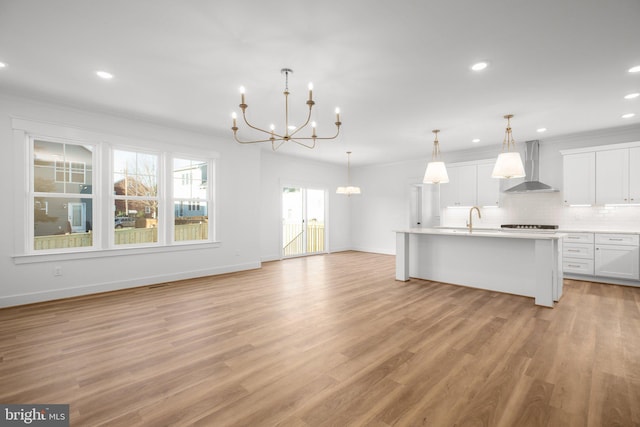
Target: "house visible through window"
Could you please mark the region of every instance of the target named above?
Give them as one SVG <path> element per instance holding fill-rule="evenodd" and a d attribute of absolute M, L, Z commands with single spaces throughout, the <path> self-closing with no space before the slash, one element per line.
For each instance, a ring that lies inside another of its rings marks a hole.
<path fill-rule="evenodd" d="M 208 238 L 209 219 L 207 201 L 209 197 L 209 192 L 207 180 L 208 163 L 204 160 L 184 159 L 175 158 L 173 162 L 173 171 L 174 225 L 175 229 L 174 236 L 174 241 L 204 240 Z"/>
<path fill-rule="evenodd" d="M 113 150 L 113 185 L 115 220 L 114 239 L 114 245 L 133 244 L 149 244 L 158 242 L 158 227 L 164 225 L 158 221 L 165 220 L 158 217 L 159 200 L 158 195 L 158 175 L 159 155 L 132 151 Z M 131 228 L 137 229 L 132 233 Z"/>
<path fill-rule="evenodd" d="M 47 250 L 72 247 L 89 247 L 93 245 L 92 231 L 94 198 L 92 183 L 92 175 L 95 151 L 93 146 L 67 142 L 47 141 L 32 138 L 32 175 L 30 193 L 30 201 L 33 208 L 33 250 Z"/>

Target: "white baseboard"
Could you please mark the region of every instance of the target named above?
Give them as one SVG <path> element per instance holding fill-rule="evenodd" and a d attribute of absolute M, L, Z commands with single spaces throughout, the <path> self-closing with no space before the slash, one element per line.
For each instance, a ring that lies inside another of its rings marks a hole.
<path fill-rule="evenodd" d="M 126 289 L 200 277 L 223 274 L 261 268 L 260 262 L 252 262 L 250 263 L 238 264 L 198 270 L 194 270 L 172 274 L 143 277 L 125 281 L 97 283 L 79 287 L 64 288 L 52 290 L 0 297 L 0 307 L 8 307 L 60 299 Z"/>
<path fill-rule="evenodd" d="M 375 253 L 380 254 L 391 255 L 395 255 L 395 247 L 392 251 L 388 250 L 379 248 L 363 247 L 355 247 L 351 249 L 351 250 L 363 252 Z"/>

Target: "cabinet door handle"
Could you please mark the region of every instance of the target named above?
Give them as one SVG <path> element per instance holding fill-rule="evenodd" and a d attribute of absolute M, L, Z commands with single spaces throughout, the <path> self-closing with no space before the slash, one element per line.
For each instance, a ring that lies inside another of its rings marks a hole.
<path fill-rule="evenodd" d="M 580 250 L 572 249 L 567 249 L 567 252 L 580 252 Z"/>
<path fill-rule="evenodd" d="M 580 268 L 580 265 L 568 264 L 569 267 Z"/>
<path fill-rule="evenodd" d="M 620 238 L 610 238 L 607 240 L 612 241 L 621 241 L 624 239 Z"/>
<path fill-rule="evenodd" d="M 580 237 L 574 236 L 567 236 L 567 239 L 580 239 Z"/>

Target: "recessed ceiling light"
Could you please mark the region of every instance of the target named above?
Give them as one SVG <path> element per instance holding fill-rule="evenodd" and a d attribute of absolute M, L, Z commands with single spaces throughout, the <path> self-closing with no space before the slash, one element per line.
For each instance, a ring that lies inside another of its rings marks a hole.
<path fill-rule="evenodd" d="M 630 93 L 632 94 L 625 95 L 624 98 L 627 99 L 633 99 L 638 97 L 639 95 L 640 97 L 640 93 Z"/>
<path fill-rule="evenodd" d="M 479 138 L 476 138 L 472 139 L 473 144 L 474 143 L 476 143 L 480 142 L 480 139 Z"/>
<path fill-rule="evenodd" d="M 621 117 L 625 119 L 634 117 L 635 115 L 635 113 L 626 113 L 628 114 L 623 114 Z"/>
<path fill-rule="evenodd" d="M 0 62 L 0 68 L 4 68 L 8 65 L 6 63 L 2 62 Z"/>
<path fill-rule="evenodd" d="M 112 79 L 114 77 L 111 73 L 104 71 L 98 71 L 97 70 L 96 75 L 103 79 L 108 80 Z"/>
<path fill-rule="evenodd" d="M 488 65 L 488 63 L 483 61 L 484 62 L 479 62 L 472 65 L 471 69 L 474 71 L 480 71 L 485 69 Z"/>
<path fill-rule="evenodd" d="M 538 133 L 542 133 L 547 131 L 547 128 L 541 127 L 542 128 L 538 128 L 537 131 Z"/>
<path fill-rule="evenodd" d="M 640 72 L 640 65 L 636 65 L 638 66 L 635 66 L 629 69 L 628 72 L 633 73 L 635 73 Z"/>

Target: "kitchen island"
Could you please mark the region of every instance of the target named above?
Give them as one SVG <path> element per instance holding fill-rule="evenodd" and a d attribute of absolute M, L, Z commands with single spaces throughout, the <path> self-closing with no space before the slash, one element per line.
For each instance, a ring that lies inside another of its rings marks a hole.
<path fill-rule="evenodd" d="M 492 230 L 475 230 L 471 233 L 465 229 L 428 228 L 396 230 L 396 280 L 407 281 L 410 277 L 525 296 L 534 298 L 536 305 L 551 307 L 562 297 L 562 238 L 566 235 L 561 233 L 516 232 Z"/>

